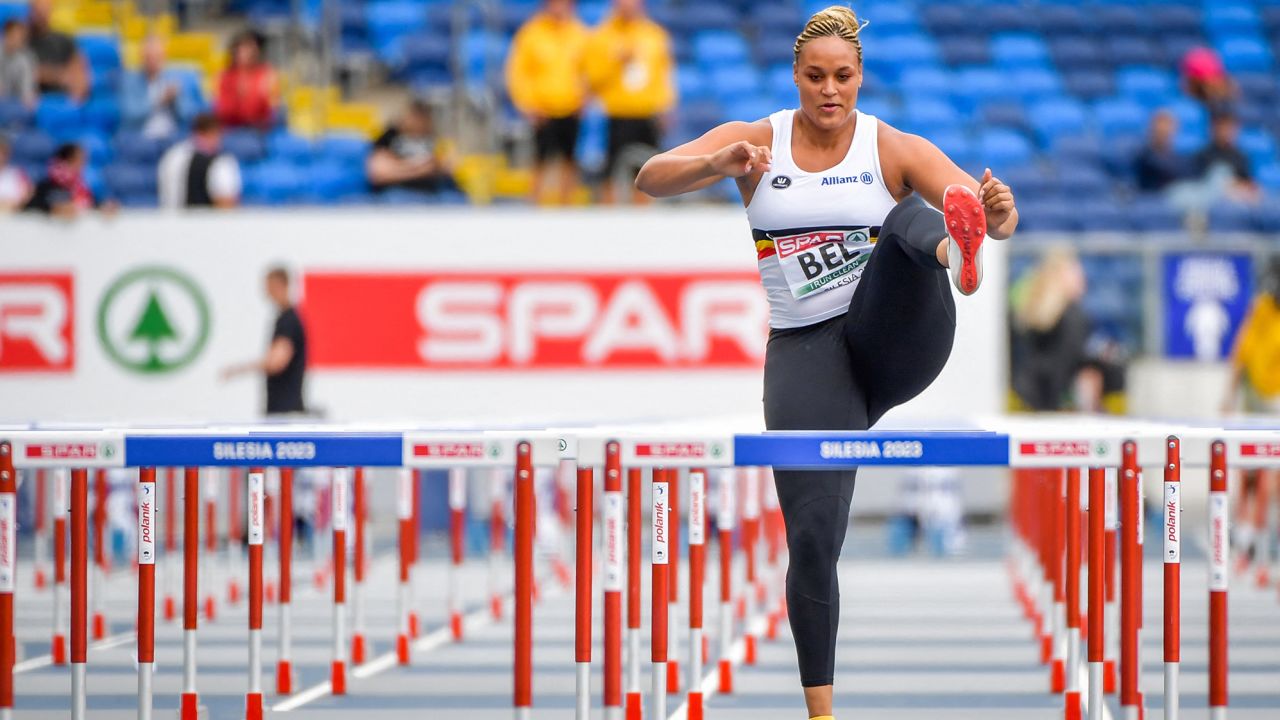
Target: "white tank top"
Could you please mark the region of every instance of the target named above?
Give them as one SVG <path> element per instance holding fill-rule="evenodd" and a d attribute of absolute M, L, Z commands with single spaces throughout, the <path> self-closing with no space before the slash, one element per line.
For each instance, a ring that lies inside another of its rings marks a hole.
<path fill-rule="evenodd" d="M 896 204 L 884 181 L 878 155 L 878 120 L 858 110 L 854 136 L 845 159 L 833 167 L 817 174 L 799 170 L 790 154 L 794 109 L 774 112 L 769 118 L 772 128 L 772 170 L 763 175 L 746 209 L 757 251 L 760 273 L 770 306 L 770 327 L 789 328 L 814 324 L 846 312 L 885 217 Z"/>

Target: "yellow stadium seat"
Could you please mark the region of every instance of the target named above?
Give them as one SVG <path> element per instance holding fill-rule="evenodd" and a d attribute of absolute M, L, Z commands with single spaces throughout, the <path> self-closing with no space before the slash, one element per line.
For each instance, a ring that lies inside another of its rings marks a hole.
<path fill-rule="evenodd" d="M 325 124 L 328 130 L 349 131 L 361 134 L 371 139 L 376 138 L 384 129 L 376 107 L 370 104 L 358 103 L 342 103 L 329 106 L 325 114 Z"/>
<path fill-rule="evenodd" d="M 177 62 L 187 62 L 204 67 L 212 55 L 219 55 L 217 37 L 210 33 L 191 32 L 175 34 L 168 38 L 167 54 L 170 60 Z"/>

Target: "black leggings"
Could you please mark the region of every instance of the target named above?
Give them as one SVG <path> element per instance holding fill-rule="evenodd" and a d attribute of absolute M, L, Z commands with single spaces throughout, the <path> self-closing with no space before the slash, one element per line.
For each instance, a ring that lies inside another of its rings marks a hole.
<path fill-rule="evenodd" d="M 936 260 L 936 247 L 945 234 L 942 215 L 914 195 L 900 202 L 884 219 L 874 250 L 845 315 L 805 327 L 772 330 L 768 339 L 764 377 L 764 412 L 769 430 L 867 430 L 890 409 L 918 395 L 937 377 L 950 355 L 955 333 L 955 308 L 947 271 Z M 855 471 L 804 471 L 775 468 L 777 493 L 785 520 L 790 559 L 786 587 L 790 623 L 795 641 L 802 686 L 832 685 L 839 612 L 839 593 L 836 565 L 847 529 Z"/>

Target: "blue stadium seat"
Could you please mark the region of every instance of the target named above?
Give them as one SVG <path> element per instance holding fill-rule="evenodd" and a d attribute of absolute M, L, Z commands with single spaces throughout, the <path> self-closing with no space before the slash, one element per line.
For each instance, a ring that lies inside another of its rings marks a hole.
<path fill-rule="evenodd" d="M 678 96 L 681 101 L 687 101 L 700 96 L 706 91 L 706 79 L 699 68 L 691 64 L 682 64 L 676 67 L 675 80 Z"/>
<path fill-rule="evenodd" d="M 1024 135 L 1012 130 L 1003 128 L 986 128 L 979 133 L 975 149 L 990 167 L 1003 167 L 1029 164 L 1033 156 L 1033 147 Z"/>
<path fill-rule="evenodd" d="M 226 152 L 234 156 L 242 163 L 253 163 L 265 157 L 265 145 L 261 135 L 258 131 L 246 129 L 232 129 L 225 132 L 223 136 L 223 147 Z"/>
<path fill-rule="evenodd" d="M 1163 50 L 1155 43 L 1141 36 L 1114 36 L 1107 39 L 1104 46 L 1107 60 L 1116 65 L 1159 65 L 1163 59 Z"/>
<path fill-rule="evenodd" d="M 796 5 L 785 3 L 756 3 L 751 10 L 751 23 L 760 35 L 775 33 L 787 33 L 794 37 L 806 19 Z"/>
<path fill-rule="evenodd" d="M 869 21 L 873 24 L 874 32 L 892 35 L 899 34 L 909 34 L 921 32 L 920 19 L 914 7 L 906 3 L 881 1 L 870 3 L 856 9 L 860 20 L 864 19 Z M 810 4 L 815 7 L 823 4 L 826 0 L 820 0 Z"/>
<path fill-rule="evenodd" d="M 795 57 L 793 48 L 795 39 L 795 33 L 774 29 L 759 35 L 754 45 L 756 60 L 762 65 L 771 65 L 784 63 L 790 66 L 794 63 Z"/>
<path fill-rule="evenodd" d="M 1026 232 L 1071 232 L 1077 230 L 1079 226 L 1076 211 L 1067 203 L 1057 200 L 1042 200 L 1019 203 L 1019 230 Z"/>
<path fill-rule="evenodd" d="M 1255 226 L 1259 232 L 1271 234 L 1280 233 L 1280 207 L 1273 203 L 1263 203 L 1255 208 L 1254 217 Z"/>
<path fill-rule="evenodd" d="M 1094 133 L 1088 131 L 1075 134 L 1062 134 L 1055 138 L 1050 148 L 1051 153 L 1056 163 L 1060 164 L 1075 163 L 1093 166 L 1099 166 L 1104 159 L 1102 140 Z M 1107 140 L 1107 154 L 1111 154 L 1110 141 Z"/>
<path fill-rule="evenodd" d="M 255 205 L 278 205 L 301 199 L 305 193 L 307 182 L 307 174 L 299 171 L 294 166 L 287 163 L 271 161 L 251 166 L 244 171 L 244 182 L 243 199 L 246 204 Z"/>
<path fill-rule="evenodd" d="M 1178 34 L 1199 33 L 1203 25 L 1202 14 L 1198 8 L 1183 5 L 1155 3 L 1143 9 L 1144 15 L 1153 32 L 1163 35 L 1168 34 Z"/>
<path fill-rule="evenodd" d="M 370 151 L 370 143 L 362 137 L 346 134 L 329 134 L 318 139 L 315 146 L 315 159 L 335 162 L 345 166 L 358 168 L 362 170 L 366 159 Z"/>
<path fill-rule="evenodd" d="M 31 123 L 32 114 L 20 100 L 14 99 L 0 99 L 0 130 L 13 130 L 27 127 Z"/>
<path fill-rule="evenodd" d="M 97 166 L 104 165 L 110 162 L 113 156 L 112 149 L 103 136 L 95 133 L 84 133 L 73 139 L 85 152 L 89 164 Z"/>
<path fill-rule="evenodd" d="M 1209 34 L 1214 35 L 1234 34 L 1244 32 L 1255 32 L 1261 29 L 1261 18 L 1251 4 L 1220 2 L 1206 2 L 1204 10 L 1204 27 Z"/>
<path fill-rule="evenodd" d="M 1091 166 L 1080 163 L 1067 163 L 1059 166 L 1057 172 L 1057 186 L 1064 196 L 1072 198 L 1103 197 L 1111 197 L 1110 178 L 1102 171 L 1095 166 Z"/>
<path fill-rule="evenodd" d="M 1002 126 L 1021 131 L 1030 130 L 1030 123 L 1028 119 L 1026 105 L 1020 102 L 993 102 L 981 106 L 977 118 L 983 123 L 990 126 Z"/>
<path fill-rule="evenodd" d="M 82 108 L 65 96 L 54 94 L 46 94 L 40 100 L 37 106 L 35 116 L 36 126 L 52 136 L 62 138 L 68 137 L 72 134 L 82 131 L 84 119 Z"/>
<path fill-rule="evenodd" d="M 1033 165 L 1002 168 L 993 168 L 993 172 L 1012 189 L 1021 207 L 1024 202 L 1035 202 L 1049 198 L 1056 194 L 1056 186 L 1040 169 Z"/>
<path fill-rule="evenodd" d="M 1216 232 L 1224 233 L 1233 232 L 1251 232 L 1257 229 L 1253 210 L 1251 206 L 1224 201 L 1220 201 L 1210 208 L 1208 222 L 1210 227 Z"/>
<path fill-rule="evenodd" d="M 1246 127 L 1240 131 L 1238 139 L 1238 146 L 1249 158 L 1254 167 L 1276 161 L 1276 145 L 1274 137 L 1268 131 L 1254 127 Z"/>
<path fill-rule="evenodd" d="M 1035 32 L 1039 30 L 1039 16 L 1022 6 L 996 4 L 986 6 L 980 11 L 982 16 L 981 21 L 992 33 L 1020 33 Z"/>
<path fill-rule="evenodd" d="M 965 163 L 960 161 L 972 158 L 976 151 L 974 145 L 969 136 L 962 128 L 954 126 L 939 126 L 924 136 L 950 158 L 962 167 Z"/>
<path fill-rule="evenodd" d="M 0 2 L 0 25 L 11 19 L 25 21 L 28 17 L 28 5 L 24 2 L 11 2 Z"/>
<path fill-rule="evenodd" d="M 669 30 L 674 34 L 692 34 L 705 31 L 736 31 L 739 23 L 738 13 L 726 6 L 709 1 L 682 7 L 671 16 Z"/>
<path fill-rule="evenodd" d="M 939 53 L 943 62 L 950 66 L 969 65 L 984 65 L 990 63 L 991 57 L 989 43 L 985 37 L 970 35 L 960 35 L 958 36 L 947 36 L 939 38 Z"/>
<path fill-rule="evenodd" d="M 1160 36 L 1159 41 L 1162 46 L 1162 64 L 1171 67 L 1178 67 L 1188 52 L 1194 48 L 1206 45 L 1206 41 L 1199 35 L 1171 35 Z"/>
<path fill-rule="evenodd" d="M 1115 86 L 1111 72 L 1092 70 L 1083 70 L 1064 74 L 1063 79 L 1064 91 L 1084 100 L 1092 100 L 1113 94 L 1115 90 Z"/>
<path fill-rule="evenodd" d="M 909 67 L 936 66 L 941 64 L 941 55 L 936 42 L 930 35 L 921 34 L 883 35 L 869 35 L 863 39 L 864 49 L 864 64 L 882 77 L 889 79 L 897 78 L 902 71 Z"/>
<path fill-rule="evenodd" d="M 512 35 L 539 10 L 538 3 L 520 2 L 503 2 L 499 11 L 501 29 L 504 33 Z"/>
<path fill-rule="evenodd" d="M 1259 36 L 1238 35 L 1227 37 L 1220 41 L 1218 48 L 1225 66 L 1231 72 L 1267 72 L 1271 70 L 1273 65 L 1273 56 L 1267 43 Z"/>
<path fill-rule="evenodd" d="M 943 97 L 949 97 L 955 82 L 952 73 L 944 68 L 934 67 L 912 67 L 904 70 L 899 77 L 898 86 L 904 97 L 918 96 Z"/>
<path fill-rule="evenodd" d="M 740 34 L 720 31 L 705 31 L 694 36 L 694 55 L 698 62 L 704 66 L 727 65 L 741 65 L 748 62 L 748 49 L 745 40 Z"/>
<path fill-rule="evenodd" d="M 1264 72 L 1248 71 L 1234 74 L 1234 78 L 1242 94 L 1248 101 L 1266 104 L 1274 103 L 1280 95 L 1278 92 L 1277 81 L 1270 73 Z"/>
<path fill-rule="evenodd" d="M 1047 147 L 1053 144 L 1054 140 L 1061 136 L 1078 134 L 1086 130 L 1087 116 L 1083 104 L 1077 100 L 1062 98 L 1041 101 L 1031 106 L 1028 112 L 1029 123 L 1037 135 L 1042 146 Z"/>
<path fill-rule="evenodd" d="M 1128 204 L 1127 211 L 1133 228 L 1138 231 L 1145 232 L 1173 232 L 1183 229 L 1183 220 L 1181 214 L 1175 209 L 1170 206 L 1162 194 L 1138 195 Z"/>
<path fill-rule="evenodd" d="M 899 123 L 899 114 L 893 103 L 881 96 L 860 96 L 857 103 L 857 109 L 866 114 L 875 116 L 881 121 L 897 127 Z"/>
<path fill-rule="evenodd" d="M 774 101 L 780 107 L 795 107 L 798 103 L 798 96 L 791 65 L 783 64 L 779 64 L 769 67 L 766 71 L 763 86 Z"/>
<path fill-rule="evenodd" d="M 311 142 L 307 139 L 282 130 L 273 133 L 268 137 L 266 147 L 266 154 L 269 159 L 286 162 L 296 165 L 306 165 L 312 162 L 314 152 L 314 148 Z"/>
<path fill-rule="evenodd" d="M 1203 105 L 1187 97 L 1179 97 L 1162 108 L 1168 111 L 1177 119 L 1179 127 L 1184 131 L 1203 137 L 1207 137 L 1208 114 Z"/>
<path fill-rule="evenodd" d="M 408 75 L 424 70 L 437 70 L 448 71 L 452 54 L 452 41 L 448 35 L 441 33 L 424 32 L 403 36 L 398 43 L 398 56 L 395 61 Z"/>
<path fill-rule="evenodd" d="M 1265 189 L 1271 193 L 1276 194 L 1280 194 L 1280 162 L 1273 161 L 1259 166 L 1256 171 L 1257 182 Z"/>
<path fill-rule="evenodd" d="M 720 102 L 706 97 L 682 103 L 678 109 L 679 118 L 685 132 L 693 136 L 700 135 L 720 123 L 722 112 Z"/>
<path fill-rule="evenodd" d="M 1143 105 L 1129 98 L 1119 97 L 1099 100 L 1093 104 L 1093 121 L 1104 135 L 1111 136 L 1123 134 L 1133 134 L 1140 135 L 1145 132 L 1150 113 Z"/>
<path fill-rule="evenodd" d="M 929 3 L 922 9 L 921 19 L 924 25 L 935 35 L 940 37 L 986 31 L 982 23 L 974 23 L 972 16 L 973 9 L 956 4 L 946 3 Z"/>
<path fill-rule="evenodd" d="M 954 96 L 971 110 L 991 102 L 1017 100 L 1006 75 L 996 68 L 987 66 L 959 68 L 955 75 L 956 79 Z"/>
<path fill-rule="evenodd" d="M 762 85 L 762 80 L 760 74 L 753 65 L 748 64 L 740 66 L 725 65 L 717 66 L 709 72 L 710 92 L 717 98 L 726 102 L 747 94 L 759 93 Z"/>
<path fill-rule="evenodd" d="M 405 35 L 425 30 L 428 23 L 426 4 L 409 0 L 381 0 L 365 4 L 365 24 L 368 37 L 374 47 L 380 50 L 386 47 L 394 40 Z"/>
<path fill-rule="evenodd" d="M 147 137 L 138 132 L 121 132 L 115 136 L 114 143 L 115 155 L 121 162 L 154 165 L 159 159 L 163 153 L 165 148 L 164 142 L 158 139 Z"/>
<path fill-rule="evenodd" d="M 995 64 L 1009 68 L 1024 67 L 1030 65 L 1048 65 L 1050 61 L 1048 49 L 1042 37 L 1030 34 L 1004 34 L 994 36 L 991 41 L 992 57 Z"/>
<path fill-rule="evenodd" d="M 903 104 L 901 119 L 905 130 L 928 137 L 942 130 L 956 129 L 963 121 L 963 117 L 952 104 L 943 98 L 931 97 L 907 97 Z"/>
<path fill-rule="evenodd" d="M 1059 37 L 1084 34 L 1092 31 L 1092 20 L 1081 8 L 1073 4 L 1041 4 L 1028 11 L 1039 12 L 1039 24 L 1042 31 L 1047 37 Z"/>
<path fill-rule="evenodd" d="M 121 112 L 118 98 L 111 96 L 91 99 L 83 108 L 83 115 L 85 122 L 107 137 L 114 134 L 120 123 Z"/>
<path fill-rule="evenodd" d="M 323 204 L 335 204 L 342 198 L 363 192 L 366 188 L 366 179 L 363 173 L 356 172 L 340 163 L 329 162 L 313 165 L 308 171 L 308 198 Z"/>
<path fill-rule="evenodd" d="M 1092 37 L 1075 35 L 1069 35 L 1056 38 L 1050 41 L 1049 47 L 1051 56 L 1058 67 L 1071 71 L 1100 68 L 1109 68 L 1111 64 L 1104 52 L 1104 46 Z"/>
<path fill-rule="evenodd" d="M 509 43 L 505 37 L 486 31 L 472 30 L 463 37 L 461 52 L 467 80 L 472 83 L 483 83 L 486 79 L 486 69 L 492 69 L 495 73 L 501 70 Z"/>
<path fill-rule="evenodd" d="M 1099 35 L 1111 37 L 1120 36 L 1130 36 L 1147 31 L 1149 26 L 1141 12 L 1130 5 L 1111 4 L 1095 6 L 1092 10 L 1091 15 L 1093 31 Z"/>
<path fill-rule="evenodd" d="M 109 195 L 118 199 L 123 203 L 134 206 L 126 200 L 137 198 L 140 196 L 154 198 L 157 192 L 157 174 L 155 166 L 131 163 L 114 163 L 106 167 L 103 172 L 107 190 Z"/>
<path fill-rule="evenodd" d="M 1056 70 L 1048 68 L 1035 66 L 1028 66 L 1015 69 L 1007 74 L 1008 84 L 1014 88 L 1017 95 L 1027 101 L 1058 97 L 1064 95 L 1061 77 Z"/>
<path fill-rule="evenodd" d="M 121 62 L 118 41 L 114 36 L 95 34 L 84 34 L 76 36 L 76 43 L 79 49 L 84 55 L 94 73 L 109 71 L 118 71 L 121 67 Z"/>
<path fill-rule="evenodd" d="M 1072 197 L 1077 226 L 1083 232 L 1111 232 L 1126 231 L 1131 228 L 1131 222 L 1126 213 L 1108 193 L 1096 196 L 1085 196 L 1083 200 L 1078 197 Z M 1097 283 L 1086 296 L 1086 305 L 1090 296 L 1096 299 L 1104 294 L 1099 285 L 1106 287 L 1105 283 Z M 1111 307 L 1123 310 L 1126 302 L 1122 300 Z"/>
<path fill-rule="evenodd" d="M 1119 94 L 1130 98 L 1149 107 L 1164 106 L 1178 96 L 1177 81 L 1174 72 L 1151 66 L 1134 66 L 1121 68 L 1116 72 L 1117 88 Z"/>

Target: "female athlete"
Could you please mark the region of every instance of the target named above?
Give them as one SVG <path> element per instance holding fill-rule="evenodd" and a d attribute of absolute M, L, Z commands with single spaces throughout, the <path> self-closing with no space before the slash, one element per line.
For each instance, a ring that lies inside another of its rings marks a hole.
<path fill-rule="evenodd" d="M 752 228 L 762 279 L 770 305 L 770 327 L 764 371 L 764 414 L 770 430 L 866 430 L 888 410 L 916 396 L 936 378 L 949 357 L 955 333 L 955 309 L 947 273 L 963 295 L 975 293 L 982 278 L 981 247 L 984 237 L 1007 239 L 1019 220 L 1011 190 L 987 170 L 980 183 L 965 173 L 928 140 L 897 130 L 855 109 L 863 72 L 858 20 L 849 8 L 831 7 L 812 15 L 794 44 L 794 77 L 801 105 L 757 121 L 727 123 L 686 144 L 651 158 L 636 178 L 637 188 L 659 198 L 698 190 L 727 177 L 735 179 Z M 855 472 L 775 471 L 778 496 L 785 517 L 790 557 L 786 595 L 806 704 L 811 718 L 830 718 L 839 605 L 836 564 L 847 529 Z"/>

